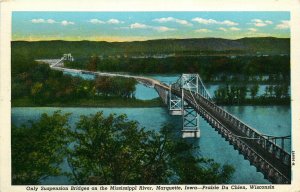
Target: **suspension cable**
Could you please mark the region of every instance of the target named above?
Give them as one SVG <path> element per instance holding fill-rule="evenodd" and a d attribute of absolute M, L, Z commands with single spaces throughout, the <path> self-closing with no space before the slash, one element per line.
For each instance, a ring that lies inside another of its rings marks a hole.
<path fill-rule="evenodd" d="M 275 136 L 271 135 L 261 134 L 263 136 L 269 137 L 271 139 L 291 139 L 291 135 L 283 136 Z"/>
<path fill-rule="evenodd" d="M 241 136 L 234 134 L 230 132 L 228 133 L 234 136 L 239 138 L 250 139 L 259 139 L 257 138 L 253 138 Z M 191 91 L 189 86 L 188 85 L 188 89 L 190 93 L 191 94 L 194 101 L 198 108 L 199 107 L 200 107 L 197 102 L 196 99 L 195 99 L 193 94 L 192 91 Z"/>

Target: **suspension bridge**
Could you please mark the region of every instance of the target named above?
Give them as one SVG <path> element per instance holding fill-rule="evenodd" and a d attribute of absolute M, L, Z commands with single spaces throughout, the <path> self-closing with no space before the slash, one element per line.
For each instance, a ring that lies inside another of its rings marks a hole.
<path fill-rule="evenodd" d="M 262 134 L 252 127 L 248 125 L 238 118 L 224 110 L 223 108 L 216 105 L 206 88 L 201 78 L 198 74 L 182 74 L 180 78 L 174 83 L 168 85 L 157 80 L 145 77 L 110 73 L 97 72 L 65 68 L 63 65 L 64 61 L 73 61 L 71 54 L 65 54 L 61 59 L 45 60 L 36 60 L 49 64 L 52 69 L 65 72 L 89 74 L 97 76 L 117 76 L 133 78 L 142 84 L 155 89 L 164 103 L 168 108 L 171 115 L 178 115 L 182 116 L 182 138 L 200 138 L 200 129 L 199 118 L 200 116 L 205 120 L 231 145 L 250 162 L 250 164 L 256 167 L 258 171 L 262 173 L 266 179 L 275 184 L 287 184 L 291 183 L 291 154 L 284 150 L 284 144 L 285 140 L 290 139 L 290 136 L 279 137 Z M 280 145 L 277 144 L 276 140 L 280 140 Z"/>

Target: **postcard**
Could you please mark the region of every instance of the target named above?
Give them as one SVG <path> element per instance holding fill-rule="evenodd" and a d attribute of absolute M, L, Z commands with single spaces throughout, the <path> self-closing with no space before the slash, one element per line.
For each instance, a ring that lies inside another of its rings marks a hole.
<path fill-rule="evenodd" d="M 49 1 L 2 1 L 0 7 L 1 53 L 0 83 L 1 95 L 1 164 L 0 191 L 263 191 L 296 191 L 300 190 L 297 156 L 299 144 L 299 95 L 297 91 L 299 84 L 299 38 L 300 4 L 295 1 L 227 1 L 222 4 L 218 1 L 183 1 L 165 2 L 161 1 L 141 2 L 136 0 L 116 1 Z"/>

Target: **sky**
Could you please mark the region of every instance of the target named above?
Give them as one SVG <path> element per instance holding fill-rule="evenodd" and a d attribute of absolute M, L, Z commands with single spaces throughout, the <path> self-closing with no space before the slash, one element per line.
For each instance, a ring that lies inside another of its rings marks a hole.
<path fill-rule="evenodd" d="M 179 39 L 188 38 L 201 38 L 210 37 L 230 39 L 237 39 L 245 37 L 264 37 L 268 36 L 290 38 L 290 12 L 270 12 L 253 12 L 238 11 L 214 12 L 211 11 L 207 12 L 43 12 L 39 12 L 17 11 L 12 13 L 12 40 L 24 40 L 28 41 L 51 40 L 58 40 L 79 41 L 81 40 L 118 42 L 127 41 L 137 41 L 153 39 L 160 39 L 175 38 Z"/>

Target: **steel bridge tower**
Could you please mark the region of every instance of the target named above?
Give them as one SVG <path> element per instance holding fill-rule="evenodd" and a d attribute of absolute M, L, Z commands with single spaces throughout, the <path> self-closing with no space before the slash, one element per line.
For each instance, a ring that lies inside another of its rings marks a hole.
<path fill-rule="evenodd" d="M 204 86 L 203 82 L 198 74 L 182 74 L 180 78 L 178 79 L 176 83 L 170 85 L 169 96 L 169 110 L 171 115 L 182 115 L 183 124 L 182 131 L 182 137 L 185 138 L 193 137 L 194 138 L 200 138 L 200 132 L 199 115 L 190 104 L 186 102 L 184 98 L 185 98 L 186 92 L 190 93 L 189 95 L 193 97 L 194 101 L 197 94 L 201 94 L 204 98 L 210 98 L 209 94 Z M 181 93 L 181 98 L 173 94 L 174 91 Z"/>
<path fill-rule="evenodd" d="M 69 54 L 64 54 L 62 58 L 60 59 L 63 60 L 70 61 L 74 61 L 74 59 L 72 55 L 70 54 L 72 53 L 67 53 Z"/>

